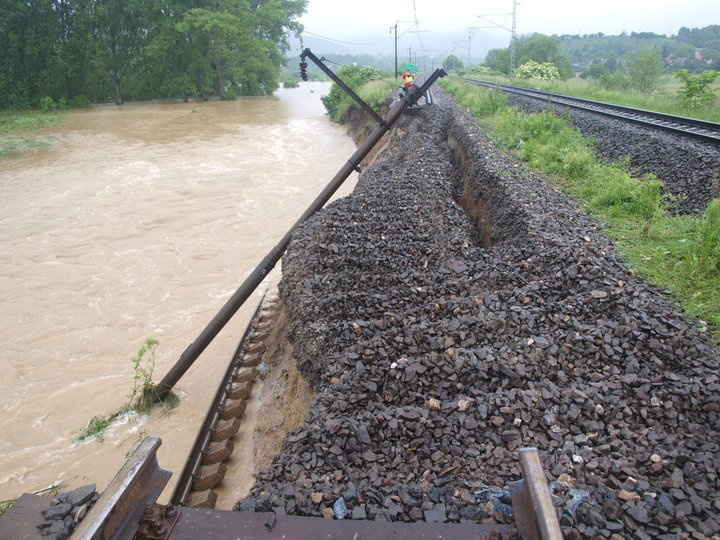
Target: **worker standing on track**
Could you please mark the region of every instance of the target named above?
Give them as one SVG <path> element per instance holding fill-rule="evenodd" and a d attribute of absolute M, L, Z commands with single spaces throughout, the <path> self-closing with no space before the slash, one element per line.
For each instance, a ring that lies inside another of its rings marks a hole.
<path fill-rule="evenodd" d="M 412 74 L 409 70 L 406 70 L 402 77 L 403 82 L 403 86 L 406 92 L 406 89 L 413 85 L 414 79 L 413 75 Z"/>

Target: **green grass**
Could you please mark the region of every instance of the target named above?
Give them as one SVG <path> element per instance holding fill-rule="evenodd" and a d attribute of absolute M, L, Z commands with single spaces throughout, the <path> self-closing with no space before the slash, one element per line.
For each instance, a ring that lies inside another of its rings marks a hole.
<path fill-rule="evenodd" d="M 379 108 L 387 99 L 390 92 L 395 85 L 392 78 L 367 82 L 355 92 L 358 96 L 377 112 Z M 332 116 L 332 120 L 341 123 L 347 120 L 351 110 L 360 110 L 360 106 L 349 96 L 343 93 L 343 96 L 337 108 L 336 113 Z"/>
<path fill-rule="evenodd" d="M 570 194 L 584 203 L 584 208 L 605 225 L 604 232 L 614 239 L 619 250 L 625 254 L 632 269 L 648 282 L 670 292 L 687 313 L 711 324 L 719 338 L 720 320 L 720 199 L 712 200 L 703 216 L 678 216 L 670 214 L 661 183 L 652 174 L 639 178 L 630 175 L 627 162 L 606 165 L 599 161 L 591 141 L 583 137 L 563 118 L 550 111 L 527 115 L 512 108 L 503 107 L 493 114 L 479 115 L 481 122 L 500 146 L 512 150 L 531 167 L 538 169 L 555 180 Z M 460 106 L 475 111 L 474 104 L 485 99 L 474 94 L 494 92 L 455 80 L 440 83 Z"/>
<path fill-rule="evenodd" d="M 55 111 L 51 112 L 46 112 L 35 110 L 20 111 L 14 110 L 0 111 L 0 159 L 29 151 L 45 149 L 49 144 L 48 139 L 40 136 L 34 135 L 33 132 L 53 124 L 64 116 L 64 112 Z"/>
<path fill-rule="evenodd" d="M 104 440 L 104 434 L 106 430 L 112 423 L 115 420 L 128 412 L 125 408 L 108 415 L 100 415 L 92 417 L 85 428 L 76 436 L 75 441 L 80 442 L 90 438 L 95 438 L 101 442 Z"/>
<path fill-rule="evenodd" d="M 683 106 L 676 92 L 680 85 L 679 81 L 670 75 L 664 76 L 662 87 L 656 92 L 649 94 L 645 94 L 635 91 L 606 90 L 596 80 L 575 78 L 570 80 L 552 82 L 539 80 L 517 79 L 495 76 L 478 76 L 470 74 L 466 77 L 501 84 L 511 84 L 555 92 L 603 102 L 612 103 L 629 107 L 656 111 L 674 115 L 683 116 L 714 122 L 720 122 L 720 100 L 710 107 L 699 109 L 691 109 Z M 718 89 L 718 83 L 713 86 Z"/>
<path fill-rule="evenodd" d="M 14 500 L 0 501 L 0 516 L 2 515 L 12 506 L 16 499 L 12 499 Z"/>

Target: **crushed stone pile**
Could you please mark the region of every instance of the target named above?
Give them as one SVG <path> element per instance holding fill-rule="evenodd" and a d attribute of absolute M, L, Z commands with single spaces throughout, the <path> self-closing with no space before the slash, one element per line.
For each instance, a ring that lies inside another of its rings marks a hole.
<path fill-rule="evenodd" d="M 632 274 L 595 224 L 561 193 L 502 153 L 438 90 L 434 106 L 403 117 L 387 150 L 362 175 L 355 191 L 313 217 L 296 234 L 284 258 L 280 295 L 292 318 L 288 336 L 301 372 L 316 388 L 316 399 L 304 423 L 289 435 L 272 466 L 260 472 L 250 497 L 237 502 L 236 509 L 352 519 L 513 523 L 506 485 L 522 476 L 515 450 L 526 445 L 539 448 L 567 537 L 675 538 L 680 534 L 701 538 L 720 533 L 720 495 L 718 487 L 720 386 L 718 355 L 692 321 L 683 317 L 671 303 Z"/>

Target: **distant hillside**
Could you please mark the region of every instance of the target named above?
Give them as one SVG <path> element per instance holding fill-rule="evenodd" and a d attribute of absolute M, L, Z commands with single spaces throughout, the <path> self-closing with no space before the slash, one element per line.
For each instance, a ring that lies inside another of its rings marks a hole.
<path fill-rule="evenodd" d="M 579 35 L 566 35 L 558 36 L 571 63 L 575 69 L 582 70 L 594 62 L 604 62 L 610 67 L 623 63 L 626 54 L 634 54 L 643 49 L 655 48 L 671 67 L 678 69 L 685 67 L 694 71 L 701 71 L 705 69 L 720 69 L 720 25 L 711 25 L 703 28 L 681 28 L 678 34 L 670 37 L 649 32 L 633 32 L 629 34 L 624 33 L 618 36 L 607 36 L 603 34 Z"/>

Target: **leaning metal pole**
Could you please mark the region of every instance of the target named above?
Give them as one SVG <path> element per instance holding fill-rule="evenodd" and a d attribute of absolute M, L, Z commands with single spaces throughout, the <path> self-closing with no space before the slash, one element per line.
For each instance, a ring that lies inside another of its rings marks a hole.
<path fill-rule="evenodd" d="M 421 87 L 412 86 L 399 101 L 388 113 L 384 120 L 378 124 L 323 190 L 273 249 L 262 260 L 205 328 L 181 355 L 179 359 L 155 388 L 155 400 L 163 400 L 175 385 L 274 267 L 288 246 L 294 231 L 305 221 L 316 212 L 321 209 L 352 172 L 358 169 L 358 165 L 393 125 L 405 109 L 416 102 L 434 83 L 437 79 L 446 75 L 443 69 L 437 69 L 427 79 Z"/>

